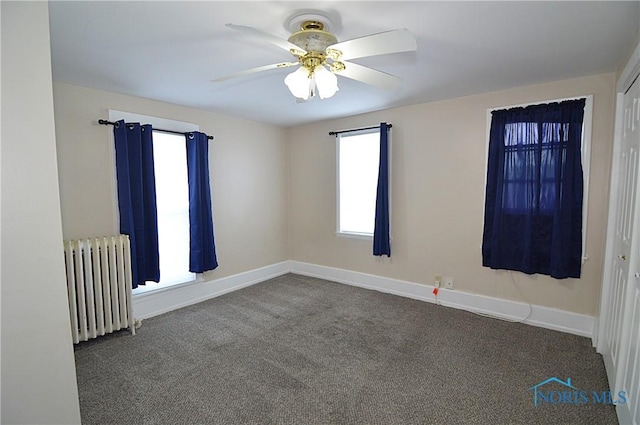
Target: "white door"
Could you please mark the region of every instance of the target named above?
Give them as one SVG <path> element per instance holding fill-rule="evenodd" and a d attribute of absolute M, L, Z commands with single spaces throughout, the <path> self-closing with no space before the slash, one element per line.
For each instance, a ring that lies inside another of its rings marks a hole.
<path fill-rule="evenodd" d="M 615 195 L 617 200 L 615 226 L 615 234 L 613 246 L 613 262 L 609 279 L 607 307 L 603 312 L 606 325 L 605 329 L 603 354 L 612 388 L 616 377 L 615 371 L 619 368 L 621 345 L 622 341 L 623 309 L 626 303 L 627 288 L 632 240 L 635 217 L 635 198 L 638 176 L 638 153 L 640 142 L 632 137 L 633 111 L 633 92 L 637 91 L 639 85 L 637 81 L 623 98 L 623 135 L 619 155 L 619 169 L 617 193 Z"/>
<path fill-rule="evenodd" d="M 620 423 L 628 423 L 640 425 L 640 238 L 640 199 L 637 186 L 638 151 L 640 147 L 640 79 L 639 77 L 624 96 L 624 124 L 622 141 L 623 151 L 635 156 L 629 160 L 629 171 L 635 181 L 630 185 L 629 194 L 625 208 L 630 211 L 630 216 L 623 215 L 623 237 L 616 246 L 620 251 L 618 255 L 627 256 L 626 260 L 621 258 L 619 269 L 621 274 L 627 273 L 627 280 L 620 285 L 620 304 L 614 304 L 620 311 L 618 319 L 621 323 L 615 325 L 616 331 L 610 348 L 617 350 L 611 353 L 611 359 L 616 371 L 615 391 L 625 391 L 627 403 L 618 405 L 617 410 Z M 630 240 L 625 240 L 627 227 L 633 227 Z"/>

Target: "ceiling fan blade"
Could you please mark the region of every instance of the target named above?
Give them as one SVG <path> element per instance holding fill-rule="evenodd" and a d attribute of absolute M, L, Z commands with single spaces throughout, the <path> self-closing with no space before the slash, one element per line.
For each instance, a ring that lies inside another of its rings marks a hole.
<path fill-rule="evenodd" d="M 239 72 L 210 80 L 212 82 L 219 82 L 224 81 L 229 79 L 243 76 L 272 69 L 281 68 L 291 67 L 292 66 L 299 65 L 299 62 L 286 62 L 282 63 L 277 63 L 249 69 Z"/>
<path fill-rule="evenodd" d="M 302 53 L 302 55 L 306 53 L 305 50 L 286 40 L 279 37 L 262 31 L 253 27 L 233 24 L 230 23 L 225 25 L 228 27 L 240 31 L 258 38 L 271 43 L 289 52 L 298 51 Z"/>
<path fill-rule="evenodd" d="M 328 47 L 327 49 L 333 49 L 341 51 L 342 55 L 339 60 L 348 60 L 357 58 L 409 51 L 413 51 L 417 49 L 417 43 L 415 38 L 407 29 L 398 29 L 340 42 Z"/>
<path fill-rule="evenodd" d="M 384 89 L 395 89 L 401 84 L 402 80 L 401 78 L 384 72 L 350 62 L 344 62 L 345 69 L 340 71 L 335 71 L 335 74 L 359 81 Z"/>

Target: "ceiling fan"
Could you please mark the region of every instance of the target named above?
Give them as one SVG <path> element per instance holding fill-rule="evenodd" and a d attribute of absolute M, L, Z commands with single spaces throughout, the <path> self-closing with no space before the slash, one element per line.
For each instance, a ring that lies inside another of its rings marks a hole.
<path fill-rule="evenodd" d="M 226 26 L 271 43 L 289 52 L 295 57 L 295 61 L 277 63 L 254 68 L 211 80 L 217 82 L 273 69 L 293 67 L 299 65 L 298 69 L 287 75 L 284 81 L 293 95 L 300 100 L 306 100 L 317 95 L 322 99 L 332 97 L 338 90 L 337 75 L 345 77 L 384 89 L 394 89 L 402 82 L 402 78 L 352 62 L 349 60 L 372 56 L 417 50 L 417 44 L 413 35 L 405 29 L 398 29 L 370 35 L 341 42 L 331 32 L 331 20 L 319 13 L 296 15 L 288 20 L 292 28 L 292 33 L 287 40 L 249 26 L 230 24 Z"/>

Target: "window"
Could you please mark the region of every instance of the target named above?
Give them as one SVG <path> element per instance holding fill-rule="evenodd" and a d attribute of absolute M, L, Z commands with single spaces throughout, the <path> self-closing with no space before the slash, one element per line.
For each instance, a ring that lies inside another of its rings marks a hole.
<path fill-rule="evenodd" d="M 484 229 L 482 250 L 484 267 L 545 274 L 558 278 L 579 277 L 583 257 L 585 237 L 591 112 L 591 97 L 492 111 L 488 150 Z"/>
<path fill-rule="evenodd" d="M 504 191 L 502 199 L 502 211 L 514 213 L 526 213 L 530 211 L 543 214 L 551 214 L 555 211 L 557 190 L 556 179 L 561 177 L 556 175 L 559 168 L 566 160 L 569 125 L 565 123 L 542 123 L 520 122 L 507 124 L 504 128 Z M 531 188 L 535 193 L 529 193 L 521 188 Z"/>
<path fill-rule="evenodd" d="M 198 280 L 198 275 L 189 271 L 189 203 L 185 137 L 153 130 L 154 165 L 158 222 L 158 241 L 160 268 L 160 282 L 149 282 L 145 285 L 139 286 L 132 291 L 134 295 Z M 109 120 L 114 121 L 123 119 L 127 122 L 135 122 L 148 123 L 155 127 L 182 132 L 196 131 L 200 128 L 193 124 L 119 111 L 109 110 Z M 114 202 L 115 208 L 114 217 L 118 217 L 118 202 Z M 117 199 L 115 183 L 114 181 L 114 199 Z M 119 227 L 116 222 L 115 229 Z"/>
<path fill-rule="evenodd" d="M 338 134 L 337 139 L 338 189 L 338 227 L 337 231 L 339 234 L 372 237 L 374 232 L 374 227 L 376 204 L 376 197 L 380 150 L 380 130 L 378 128 L 355 132 Z"/>
<path fill-rule="evenodd" d="M 150 282 L 146 285 L 152 287 L 158 285 L 164 286 L 196 280 L 196 274 L 189 271 L 189 204 L 185 136 L 164 133 L 157 131 L 153 131 L 153 138 L 157 209 L 158 213 L 158 243 L 159 247 L 161 279 L 159 283 Z"/>

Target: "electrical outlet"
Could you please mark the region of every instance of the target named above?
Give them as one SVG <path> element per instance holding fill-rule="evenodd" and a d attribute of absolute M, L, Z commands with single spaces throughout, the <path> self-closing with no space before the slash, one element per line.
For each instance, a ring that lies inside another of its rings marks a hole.
<path fill-rule="evenodd" d="M 435 275 L 434 278 L 434 287 L 436 288 L 440 288 L 442 283 L 442 276 L 440 275 Z"/>
<path fill-rule="evenodd" d="M 446 289 L 454 289 L 454 281 L 453 277 L 445 276 L 444 279 L 444 285 Z"/>

